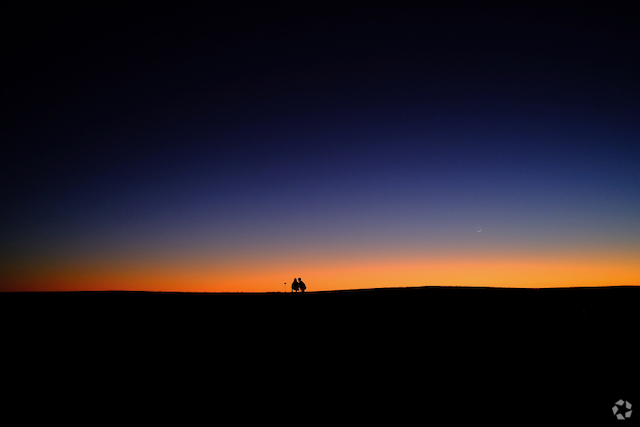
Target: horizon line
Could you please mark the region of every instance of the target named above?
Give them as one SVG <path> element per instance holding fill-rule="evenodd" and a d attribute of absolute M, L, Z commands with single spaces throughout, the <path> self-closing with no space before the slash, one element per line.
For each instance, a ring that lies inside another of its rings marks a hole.
<path fill-rule="evenodd" d="M 300 294 L 321 294 L 332 293 L 355 292 L 377 291 L 386 290 L 408 290 L 431 289 L 489 289 L 520 290 L 588 289 L 634 288 L 640 288 L 640 285 L 619 285 L 597 286 L 571 286 L 549 287 L 511 287 L 471 286 L 458 286 L 426 285 L 428 286 L 395 287 L 361 288 L 326 290 L 297 292 Z M 136 290 L 122 290 L 115 289 L 111 290 L 76 290 L 64 291 L 60 290 L 44 291 L 0 291 L 0 294 L 68 294 L 89 293 L 93 294 L 106 293 L 172 294 L 224 295 L 258 295 L 287 294 L 298 294 L 294 292 L 271 291 L 263 292 L 217 292 L 213 291 L 209 292 L 193 291 L 158 291 Z"/>

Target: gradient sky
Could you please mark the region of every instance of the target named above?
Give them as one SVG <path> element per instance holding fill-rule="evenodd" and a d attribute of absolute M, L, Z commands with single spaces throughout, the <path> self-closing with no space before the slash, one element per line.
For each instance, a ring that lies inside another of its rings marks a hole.
<path fill-rule="evenodd" d="M 402 6 L 372 2 L 334 6 L 311 6 L 306 2 L 260 4 L 231 2 L 182 6 L 49 6 L 37 10 L 17 7 L 4 13 L 1 141 L 0 291 L 45 290 L 282 291 L 301 276 L 310 290 L 432 285 L 530 287 L 640 285 L 640 33 L 638 5 L 517 5 L 449 4 L 445 6 Z"/>

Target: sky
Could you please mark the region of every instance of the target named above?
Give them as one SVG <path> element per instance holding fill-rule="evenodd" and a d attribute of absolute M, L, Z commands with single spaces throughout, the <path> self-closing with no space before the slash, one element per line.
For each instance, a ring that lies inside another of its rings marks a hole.
<path fill-rule="evenodd" d="M 448 3 L 434 6 L 399 2 L 323 3 L 301 2 L 186 2 L 182 5 L 97 3 L 89 5 L 5 6 L 2 41 L 3 83 L 0 93 L 1 122 L 0 291 L 128 290 L 202 292 L 283 292 L 300 276 L 310 291 L 404 286 L 558 287 L 640 285 L 640 12 L 636 1 L 616 5 Z"/>

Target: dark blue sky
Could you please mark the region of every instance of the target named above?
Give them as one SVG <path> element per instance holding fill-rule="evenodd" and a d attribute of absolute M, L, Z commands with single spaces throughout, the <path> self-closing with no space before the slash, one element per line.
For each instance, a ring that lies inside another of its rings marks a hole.
<path fill-rule="evenodd" d="M 276 248 L 299 247 L 309 253 L 365 253 L 373 248 L 413 253 L 436 247 L 465 252 L 476 250 L 465 236 L 479 228 L 494 234 L 487 247 L 568 251 L 583 246 L 636 252 L 640 235 L 640 47 L 638 7 L 632 3 L 617 5 L 492 5 L 465 3 L 430 6 L 367 2 L 332 6 L 285 3 L 224 3 L 192 3 L 177 7 L 136 3 L 131 6 L 48 6 L 42 9 L 10 8 L 3 19 L 14 24 L 4 37 L 3 127 L 1 252 L 6 255 L 5 276 L 17 276 L 11 265 L 70 262 L 89 256 L 143 257 L 166 261 L 190 253 L 217 257 L 266 256 Z"/>

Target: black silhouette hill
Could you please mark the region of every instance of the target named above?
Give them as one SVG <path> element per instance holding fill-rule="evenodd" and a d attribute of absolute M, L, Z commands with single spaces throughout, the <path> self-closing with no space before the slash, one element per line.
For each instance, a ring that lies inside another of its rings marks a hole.
<path fill-rule="evenodd" d="M 26 361 L 37 377 L 62 384 L 71 375 L 89 378 L 92 385 L 100 384 L 98 396 L 117 384 L 138 384 L 134 387 L 120 387 L 122 401 L 135 400 L 142 393 L 151 401 L 169 393 L 188 405 L 211 409 L 217 416 L 241 416 L 247 423 L 277 419 L 280 423 L 321 422 L 406 422 L 444 420 L 459 422 L 538 420 L 584 423 L 615 421 L 610 409 L 619 398 L 638 404 L 637 345 L 639 287 L 529 289 L 426 287 L 422 288 L 390 288 L 293 294 L 255 293 L 69 292 L 0 294 L 4 325 L 9 325 L 4 342 L 20 363 Z M 84 397 L 93 402 L 97 396 Z"/>

